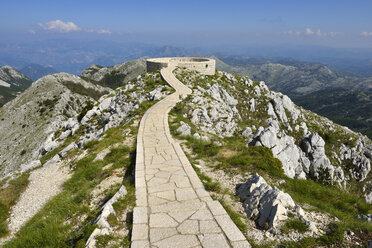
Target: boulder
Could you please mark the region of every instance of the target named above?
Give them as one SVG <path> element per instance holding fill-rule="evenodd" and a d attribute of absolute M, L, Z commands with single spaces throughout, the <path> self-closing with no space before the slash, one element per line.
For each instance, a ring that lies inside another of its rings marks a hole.
<path fill-rule="evenodd" d="M 22 173 L 30 170 L 35 168 L 39 166 L 41 166 L 41 164 L 40 160 L 34 160 L 28 163 L 24 164 L 23 163 L 20 167 L 20 172 Z"/>
<path fill-rule="evenodd" d="M 95 239 L 96 236 L 105 234 L 109 234 L 111 230 L 111 227 L 107 219 L 111 213 L 112 214 L 116 215 L 116 213 L 112 205 L 113 204 L 121 197 L 125 196 L 127 194 L 127 190 L 123 184 L 121 187 L 112 198 L 109 199 L 103 206 L 100 214 L 94 222 L 98 227 L 94 230 L 87 241 L 85 246 L 88 247 L 95 247 L 96 240 Z"/>
<path fill-rule="evenodd" d="M 66 131 L 67 130 L 71 129 L 76 125 L 78 124 L 78 120 L 75 118 L 70 118 L 64 123 L 64 127 Z"/>
<path fill-rule="evenodd" d="M 112 100 L 115 97 L 108 97 L 104 99 L 103 99 L 99 105 L 98 104 L 98 108 L 102 113 L 103 111 L 108 109 L 110 105 Z"/>
<path fill-rule="evenodd" d="M 67 130 L 63 132 L 62 132 L 60 136 L 59 135 L 58 139 L 63 140 L 70 136 L 72 132 L 71 130 Z"/>
<path fill-rule="evenodd" d="M 371 223 L 372 223 L 372 214 L 363 215 L 361 214 L 362 215 L 357 215 L 355 218 L 357 219 Z"/>
<path fill-rule="evenodd" d="M 43 155 L 53 150 L 59 146 L 59 143 L 56 141 L 51 139 L 51 138 L 52 137 L 48 138 L 40 150 L 40 155 Z"/>
<path fill-rule="evenodd" d="M 282 163 L 284 172 L 288 177 L 293 178 L 297 177 L 300 178 L 304 178 L 303 168 L 301 161 L 301 150 L 296 146 L 294 138 L 285 134 L 285 133 L 280 130 L 279 124 L 277 120 L 270 118 L 266 121 L 268 127 L 264 129 L 262 127 L 257 130 L 253 135 L 251 140 L 249 144 L 257 146 L 263 146 L 271 149 L 274 157 L 278 158 Z"/>
<path fill-rule="evenodd" d="M 62 159 L 63 158 L 67 155 L 67 153 L 70 151 L 74 149 L 78 148 L 78 147 L 75 142 L 70 143 L 68 146 L 66 146 L 60 153 L 59 151 L 59 155 Z"/>
<path fill-rule="evenodd" d="M 372 191 L 366 194 L 365 195 L 365 199 L 367 203 L 372 204 Z"/>
<path fill-rule="evenodd" d="M 154 91 L 149 92 L 147 96 L 149 100 L 155 100 L 153 101 L 159 100 L 162 96 L 162 92 L 161 94 L 163 87 L 159 87 L 153 90 Z"/>
<path fill-rule="evenodd" d="M 60 157 L 57 153 L 56 155 L 46 162 L 43 166 L 46 167 L 52 166 L 52 165 L 61 161 Z"/>
<path fill-rule="evenodd" d="M 190 136 L 191 134 L 191 127 L 187 124 L 185 122 L 181 121 L 180 123 L 181 125 L 180 127 L 176 129 L 176 132 L 180 133 L 183 136 Z"/>
<path fill-rule="evenodd" d="M 250 137 L 252 134 L 252 129 L 250 127 L 246 127 L 246 129 L 245 127 L 242 133 L 242 136 L 246 137 Z"/>
<path fill-rule="evenodd" d="M 325 143 L 322 137 L 317 133 L 311 133 L 309 136 L 303 139 L 300 146 L 303 151 L 309 159 L 310 162 L 309 171 L 308 173 L 312 176 L 317 179 L 324 176 L 318 173 L 324 172 L 328 169 L 329 175 L 328 180 L 333 181 L 335 169 L 330 162 L 328 158 L 325 153 Z M 340 172 L 338 171 L 339 176 L 341 176 Z"/>
<path fill-rule="evenodd" d="M 92 118 L 93 116 L 100 115 L 101 113 L 101 111 L 97 108 L 99 107 L 93 107 L 92 109 L 88 111 L 84 117 L 82 118 L 81 123 L 82 125 L 86 125 Z"/>
<path fill-rule="evenodd" d="M 352 164 L 355 166 L 352 174 L 354 178 L 358 180 L 359 181 L 364 181 L 366 178 L 371 169 L 370 162 L 370 160 L 366 157 L 363 155 L 355 155 L 353 156 L 352 157 Z"/>
<path fill-rule="evenodd" d="M 237 185 L 236 191 L 236 195 L 244 200 L 243 205 L 246 213 L 249 218 L 258 217 L 257 224 L 261 227 L 265 227 L 266 223 L 269 225 L 269 228 L 276 228 L 281 220 L 286 219 L 287 208 L 294 208 L 295 204 L 291 197 L 287 194 L 281 191 L 277 187 L 273 188 L 267 184 L 263 178 L 257 174 L 250 177 L 246 183 Z"/>
<path fill-rule="evenodd" d="M 250 111 L 253 112 L 255 112 L 255 100 L 253 97 L 249 102 L 250 107 Z"/>

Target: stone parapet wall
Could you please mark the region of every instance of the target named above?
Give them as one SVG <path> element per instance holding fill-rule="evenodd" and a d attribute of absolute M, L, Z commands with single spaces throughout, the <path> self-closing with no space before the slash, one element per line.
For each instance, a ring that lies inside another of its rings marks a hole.
<path fill-rule="evenodd" d="M 168 66 L 168 64 L 174 64 L 179 67 L 197 71 L 202 74 L 209 75 L 214 75 L 215 73 L 215 60 L 207 58 L 202 58 L 182 57 L 170 57 L 166 58 L 155 58 L 147 59 L 147 71 L 150 72 L 154 71 L 159 70 Z"/>

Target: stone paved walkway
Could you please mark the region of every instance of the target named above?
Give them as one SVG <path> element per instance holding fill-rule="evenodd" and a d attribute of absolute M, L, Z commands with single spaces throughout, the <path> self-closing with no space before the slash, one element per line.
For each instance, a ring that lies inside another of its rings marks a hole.
<path fill-rule="evenodd" d="M 190 94 L 191 90 L 181 83 L 172 73 L 177 65 L 171 64 L 161 70 L 162 77 L 177 91 L 159 102 L 146 112 L 140 124 L 137 143 L 137 157 L 135 174 L 136 198 L 136 204 L 133 215 L 132 248 L 144 247 L 160 248 L 167 247 L 172 248 L 195 247 L 251 247 L 246 239 L 227 214 L 219 202 L 213 200 L 205 189 L 181 148 L 171 137 L 168 124 L 168 112 L 179 100 L 182 95 Z"/>

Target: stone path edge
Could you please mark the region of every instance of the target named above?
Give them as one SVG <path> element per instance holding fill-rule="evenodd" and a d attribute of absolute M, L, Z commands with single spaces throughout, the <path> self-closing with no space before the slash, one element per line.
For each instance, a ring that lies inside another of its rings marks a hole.
<path fill-rule="evenodd" d="M 232 247 L 250 247 L 250 246 L 245 237 L 235 224 L 231 219 L 219 201 L 213 200 L 205 189 L 200 179 L 197 175 L 188 159 L 179 144 L 174 141 L 170 133 L 168 119 L 169 111 L 175 106 L 174 104 L 168 107 L 167 113 L 163 118 L 166 136 L 168 140 L 174 148 L 190 180 L 192 186 L 195 190 L 200 198 L 206 203 L 209 209 L 215 217 L 219 225 L 225 234 Z M 143 225 L 149 223 L 149 215 L 146 183 L 145 176 L 145 171 L 143 137 L 145 121 L 152 108 L 169 98 L 174 97 L 180 98 L 180 94 L 176 91 L 157 103 L 147 110 L 140 122 L 137 138 L 135 177 L 136 199 L 136 206 L 133 211 L 133 225 L 132 234 L 139 232 L 144 232 Z M 133 240 L 133 234 L 131 248 L 142 247 L 149 247 L 149 243 L 145 240 L 149 240 L 149 228 L 147 228 L 147 233 L 141 233 L 141 234 L 143 240 Z M 161 70 L 161 76 L 169 85 L 173 86 L 166 78 L 163 71 L 170 68 L 165 68 Z M 175 69 L 175 66 L 171 70 Z"/>

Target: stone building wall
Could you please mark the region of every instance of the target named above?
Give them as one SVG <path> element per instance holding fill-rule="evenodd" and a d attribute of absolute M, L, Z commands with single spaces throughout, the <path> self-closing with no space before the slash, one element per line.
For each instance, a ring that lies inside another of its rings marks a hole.
<path fill-rule="evenodd" d="M 147 62 L 147 71 L 150 72 L 157 70 L 161 70 L 160 69 L 168 66 L 168 63 L 176 63 L 179 67 L 197 71 L 200 73 L 207 75 L 214 75 L 215 73 L 215 60 L 206 58 L 201 58 L 181 57 L 173 57 L 169 58 L 156 58 L 148 59 Z"/>

